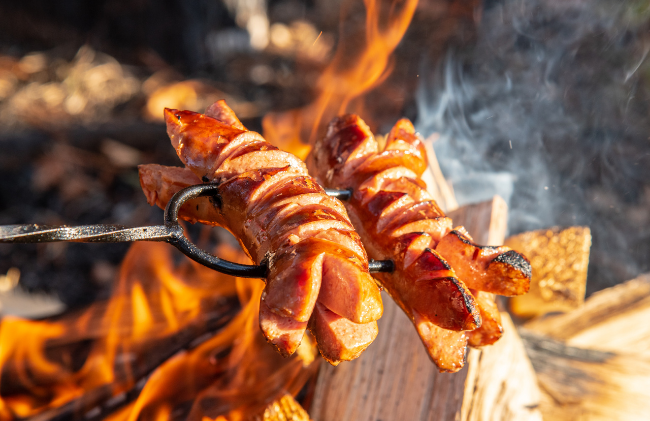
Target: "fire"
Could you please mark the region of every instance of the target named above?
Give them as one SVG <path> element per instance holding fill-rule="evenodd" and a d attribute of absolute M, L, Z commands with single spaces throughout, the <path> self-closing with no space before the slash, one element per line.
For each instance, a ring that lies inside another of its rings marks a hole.
<path fill-rule="evenodd" d="M 156 243 L 140 243 L 132 246 L 123 263 L 110 299 L 57 318 L 35 321 L 6 317 L 0 321 L 0 421 L 37 416 L 47 419 L 80 417 L 89 412 L 113 421 L 166 420 L 184 415 L 184 419 L 230 421 L 245 420 L 262 413 L 267 404 L 287 394 L 295 395 L 316 370 L 314 344 L 307 335 L 295 356 L 284 360 L 265 342 L 258 326 L 259 301 L 264 285 L 260 280 L 232 278 L 212 271 L 186 259 L 176 265 L 170 246 Z M 318 79 L 316 100 L 304 108 L 267 115 L 263 121 L 264 136 L 270 141 L 304 159 L 323 126 L 334 116 L 347 112 L 363 114 L 363 96 L 386 80 L 393 68 L 392 54 L 408 28 L 417 6 L 417 0 L 364 0 L 366 15 L 365 32 L 341 36 L 334 57 Z M 222 246 L 217 255 L 246 264 L 247 258 L 242 252 Z M 187 91 L 182 100 L 194 100 L 193 92 Z M 348 11 L 343 9 L 342 21 Z"/>
<path fill-rule="evenodd" d="M 57 414 L 66 417 L 79 416 L 92 409 L 98 411 L 116 409 L 100 407 L 107 401 L 125 400 L 146 381 L 137 399 L 112 412 L 110 420 L 167 420 L 174 411 L 188 410 L 188 419 L 225 417 L 230 420 L 243 419 L 262 412 L 268 402 L 287 393 L 296 394 L 315 369 L 313 344 L 306 338 L 301 354 L 285 360 L 263 341 L 258 326 L 259 299 L 264 286 L 262 280 L 233 278 L 210 270 L 186 259 L 175 266 L 171 247 L 158 243 L 139 243 L 132 246 L 123 263 L 111 298 L 106 302 L 99 302 L 82 311 L 49 320 L 33 321 L 5 317 L 0 324 L 0 419 L 5 420 L 41 415 L 45 420 Z M 246 262 L 244 253 L 222 245 L 218 254 L 231 260 Z M 191 344 L 193 339 L 204 337 L 204 341 L 198 345 Z"/>
<path fill-rule="evenodd" d="M 393 66 L 391 59 L 392 54 L 404 35 L 411 21 L 417 6 L 417 0 L 388 1 L 364 0 L 366 11 L 365 40 L 360 50 L 356 48 L 357 38 L 365 35 L 355 33 L 341 38 L 335 54 L 331 62 L 319 77 L 317 84 L 318 95 L 314 102 L 303 108 L 281 113 L 270 113 L 263 119 L 263 129 L 265 138 L 282 149 L 289 151 L 304 159 L 311 149 L 304 141 L 311 144 L 319 134 L 321 127 L 337 115 L 349 112 L 363 115 L 363 95 L 382 83 L 391 73 Z"/>

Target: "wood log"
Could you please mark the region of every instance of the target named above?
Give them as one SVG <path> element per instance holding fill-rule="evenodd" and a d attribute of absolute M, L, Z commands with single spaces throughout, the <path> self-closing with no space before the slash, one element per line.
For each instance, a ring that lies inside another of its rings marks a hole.
<path fill-rule="evenodd" d="M 380 420 L 456 420 L 460 417 L 463 397 L 495 409 L 503 407 L 503 412 L 510 411 L 509 402 L 499 401 L 497 396 L 481 394 L 478 398 L 473 395 L 482 393 L 466 389 L 465 382 L 468 375 L 468 367 L 455 374 L 441 374 L 430 360 L 410 320 L 389 297 L 384 296 L 384 315 L 379 321 L 379 335 L 373 344 L 355 361 L 340 364 L 337 368 L 323 363 L 318 377 L 310 413 L 313 419 L 320 421 L 338 420 L 373 421 Z M 497 198 L 453 212 L 455 225 L 464 225 L 475 238 L 496 243 L 502 241 L 507 213 L 502 199 Z M 482 367 L 491 359 L 498 359 L 499 349 L 495 347 L 494 351 L 472 351 L 486 352 L 485 363 L 479 357 L 477 366 Z M 517 369 L 528 364 L 524 351 L 507 354 L 512 358 L 524 358 L 523 364 L 513 363 L 509 367 Z M 481 385 L 490 382 L 490 377 L 483 379 L 482 373 L 472 374 L 481 380 Z M 511 326 L 507 326 L 511 336 L 517 337 L 516 330 Z M 474 356 L 467 363 L 471 371 Z M 508 371 L 508 375 L 521 376 L 516 374 Z M 503 232 L 490 234 L 490 230 Z M 516 393 L 516 388 L 512 388 L 512 394 Z"/>
<path fill-rule="evenodd" d="M 533 421 L 541 420 L 541 414 L 537 408 L 540 400 L 540 395 L 535 374 L 522 342 L 512 321 L 507 313 L 501 312 L 504 335 L 494 345 L 470 350 L 467 359 L 468 371 L 460 419 L 466 421 L 502 420 Z M 464 225 L 473 236 L 477 244 L 490 245 L 503 245 L 507 228 L 507 205 L 501 197 L 496 196 L 490 201 L 464 206 L 449 213 L 455 225 Z"/>
<path fill-rule="evenodd" d="M 646 323 L 650 315 L 650 274 L 644 274 L 633 280 L 595 293 L 586 301 L 584 306 L 571 312 L 532 320 L 525 325 L 526 329 L 545 335 L 558 340 L 566 341 L 571 346 L 623 353 L 639 354 L 644 353 L 650 354 L 650 324 Z"/>
<path fill-rule="evenodd" d="M 522 337 L 536 372 L 542 393 L 542 397 L 539 408 L 545 419 L 561 421 L 568 420 L 596 420 L 609 421 L 646 420 L 650 411 L 650 357 L 646 355 L 627 355 L 569 346 L 562 342 L 522 329 Z"/>
<path fill-rule="evenodd" d="M 436 157 L 432 144 L 438 137 L 437 133 L 428 138 L 424 144 L 426 150 L 429 165 L 422 176 L 422 180 L 427 184 L 428 190 L 442 210 L 445 212 L 451 212 L 459 207 L 451 186 L 444 177 Z"/>
<path fill-rule="evenodd" d="M 526 255 L 532 266 L 532 276 L 529 292 L 524 295 L 511 298 L 509 303 L 511 312 L 518 317 L 529 318 L 553 312 L 566 312 L 580 307 L 584 304 L 591 240 L 591 233 L 589 227 L 573 226 L 562 229 L 558 227 L 523 233 L 509 237 L 504 244 Z"/>
<path fill-rule="evenodd" d="M 482 245 L 492 245 L 499 246 L 503 244 L 507 230 L 508 207 L 504 199 L 496 194 L 491 200 L 474 204 L 469 204 L 455 210 L 448 212 L 448 216 L 454 221 L 454 226 L 463 225 L 471 234 L 475 243 Z"/>
<path fill-rule="evenodd" d="M 520 331 L 533 365 L 537 373 L 542 394 L 540 409 L 545 419 L 560 420 L 636 420 L 647 419 L 650 411 L 650 328 L 646 322 L 650 314 L 650 274 L 646 274 L 625 283 L 593 294 L 581 308 L 565 314 L 544 317 L 530 321 Z"/>
<path fill-rule="evenodd" d="M 319 421 L 340 420 L 370 421 L 383 420 L 455 420 L 462 401 L 466 368 L 455 374 L 441 374 L 430 360 L 410 320 L 389 297 L 384 296 L 384 315 L 379 321 L 379 335 L 373 344 L 356 360 L 333 367 L 327 364 L 321 366 L 310 413 L 312 418 Z"/>
<path fill-rule="evenodd" d="M 466 384 L 460 420 L 465 421 L 502 421 L 506 420 L 519 421 L 542 421 L 542 415 L 538 408 L 541 397 L 537 383 L 535 372 L 528 357 L 523 343 L 508 313 L 501 312 L 504 335 L 493 345 L 484 347 L 480 349 L 471 349 L 468 356 L 469 371 Z"/>

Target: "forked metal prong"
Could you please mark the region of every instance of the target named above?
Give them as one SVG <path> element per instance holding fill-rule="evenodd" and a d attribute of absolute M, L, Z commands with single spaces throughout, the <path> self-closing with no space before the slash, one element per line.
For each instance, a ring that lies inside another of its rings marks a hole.
<path fill-rule="evenodd" d="M 75 242 L 105 242 L 164 241 L 174 246 L 187 256 L 201 264 L 217 271 L 234 276 L 250 278 L 263 278 L 267 276 L 268 269 L 266 265 L 244 265 L 225 260 L 211 254 L 199 248 L 186 237 L 182 226 L 178 223 L 179 211 L 183 204 L 189 200 L 199 197 L 212 196 L 218 197 L 218 186 L 214 184 L 204 184 L 187 187 L 181 190 L 174 195 L 168 203 L 164 215 L 164 225 L 127 228 L 123 226 L 106 224 L 77 226 L 53 226 L 33 224 L 0 226 L 0 243 L 35 243 L 64 241 Z M 370 260 L 368 270 L 372 273 L 394 271 L 394 265 L 391 260 L 379 261 Z M 325 190 L 328 195 L 347 201 L 351 196 L 352 192 L 348 190 Z"/>
<path fill-rule="evenodd" d="M 346 201 L 350 199 L 352 195 L 352 190 L 347 189 L 347 190 L 325 189 L 325 192 L 328 196 L 336 198 L 342 201 Z"/>

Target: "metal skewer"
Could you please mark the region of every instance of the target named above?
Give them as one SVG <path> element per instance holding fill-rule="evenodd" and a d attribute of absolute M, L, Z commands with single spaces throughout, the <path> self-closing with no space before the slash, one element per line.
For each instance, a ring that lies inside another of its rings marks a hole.
<path fill-rule="evenodd" d="M 199 263 L 216 271 L 235 276 L 249 278 L 263 278 L 267 276 L 268 269 L 266 265 L 243 265 L 219 258 L 199 248 L 184 235 L 184 230 L 178 221 L 179 211 L 182 205 L 189 200 L 199 197 L 218 197 L 218 186 L 213 184 L 206 184 L 187 187 L 176 193 L 167 204 L 164 214 L 164 225 L 160 225 L 130 228 L 119 225 L 100 224 L 69 227 L 65 226 L 52 226 L 33 224 L 0 226 L 0 243 L 35 243 L 64 241 L 75 242 L 120 242 L 151 241 L 166 242 L 174 246 L 187 256 Z M 369 271 L 374 273 L 379 272 L 391 272 L 393 268 L 393 262 L 389 260 L 383 261 L 371 261 L 369 263 Z M 348 200 L 352 193 L 347 190 L 325 190 L 328 195 L 344 200 Z"/>

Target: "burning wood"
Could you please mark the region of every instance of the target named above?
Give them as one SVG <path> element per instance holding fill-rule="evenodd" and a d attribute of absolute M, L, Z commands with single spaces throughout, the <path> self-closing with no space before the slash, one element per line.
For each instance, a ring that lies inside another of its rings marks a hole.
<path fill-rule="evenodd" d="M 118 281 L 110 301 L 95 304 L 86 310 L 50 320 L 30 321 L 6 317 L 0 325 L 0 348 L 1 382 L 0 419 L 11 419 L 38 416 L 42 419 L 80 417 L 89 411 L 96 416 L 119 409 L 111 419 L 152 419 L 161 414 L 181 411 L 191 417 L 227 415 L 246 418 L 263 412 L 266 401 L 281 397 L 285 393 L 296 394 L 315 368 L 313 346 L 308 339 L 295 357 L 284 359 L 278 356 L 264 342 L 254 321 L 264 283 L 253 280 L 238 280 L 218 273 L 186 260 L 175 267 L 169 248 L 162 244 L 135 244 L 123 262 Z M 232 260 L 247 261 L 241 252 L 222 248 L 218 252 Z M 237 314 L 237 301 L 243 309 Z"/>
<path fill-rule="evenodd" d="M 306 411 L 295 401 L 291 395 L 286 395 L 269 405 L 264 412 L 264 413 L 259 421 L 310 421 L 310 418 Z"/>

